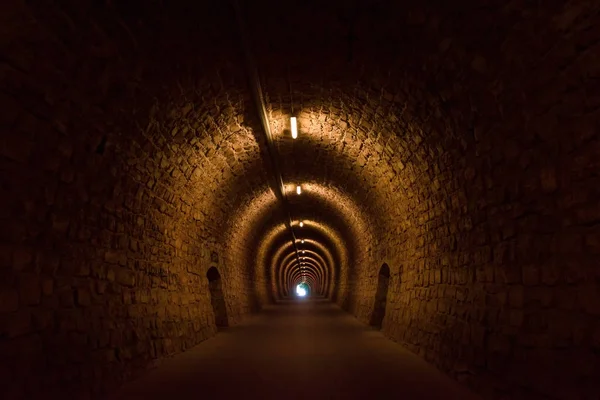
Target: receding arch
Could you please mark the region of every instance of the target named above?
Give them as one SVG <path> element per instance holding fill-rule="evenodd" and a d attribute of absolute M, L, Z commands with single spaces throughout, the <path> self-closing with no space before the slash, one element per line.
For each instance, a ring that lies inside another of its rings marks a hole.
<path fill-rule="evenodd" d="M 217 268 L 213 266 L 207 272 L 207 278 L 209 283 L 209 287 L 211 299 L 211 304 L 214 312 L 215 324 L 217 328 L 226 327 L 229 325 L 225 300 L 222 285 L 222 281 L 221 276 Z"/>
<path fill-rule="evenodd" d="M 383 320 L 385 316 L 387 303 L 387 296 L 390 278 L 390 270 L 388 265 L 385 262 L 379 270 L 377 288 L 375 295 L 373 310 L 370 321 L 370 325 L 380 329 L 382 326 Z"/>

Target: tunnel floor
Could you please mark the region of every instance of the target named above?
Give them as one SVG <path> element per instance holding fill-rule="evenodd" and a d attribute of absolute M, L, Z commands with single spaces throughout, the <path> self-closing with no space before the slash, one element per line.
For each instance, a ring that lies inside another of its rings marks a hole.
<path fill-rule="evenodd" d="M 301 399 L 347 399 L 386 398 L 394 392 L 394 398 L 411 399 L 468 399 L 477 397 L 398 344 L 386 339 L 381 333 L 363 325 L 335 305 L 325 300 L 309 299 L 282 303 L 268 308 L 237 326 L 221 331 L 218 335 L 189 350 L 166 361 L 140 378 L 124 386 L 113 398 L 118 399 L 163 399 L 232 398 L 259 399 L 272 398 Z"/>

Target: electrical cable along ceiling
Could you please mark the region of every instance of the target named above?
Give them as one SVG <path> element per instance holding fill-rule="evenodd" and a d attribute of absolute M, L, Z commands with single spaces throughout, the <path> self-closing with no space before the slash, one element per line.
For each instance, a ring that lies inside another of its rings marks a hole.
<path fill-rule="evenodd" d="M 290 289 L 295 286 L 295 277 L 301 277 L 301 281 L 305 281 L 309 275 L 314 282 L 315 293 L 323 294 L 332 292 L 331 288 L 334 284 L 333 278 L 334 274 L 333 270 L 325 272 L 323 268 L 332 269 L 332 265 L 325 266 L 305 261 L 299 254 L 301 246 L 298 236 L 306 223 L 310 225 L 310 221 L 302 219 L 294 220 L 292 216 L 302 211 L 302 204 L 311 202 L 319 208 L 323 208 L 319 201 L 326 204 L 324 208 L 335 209 L 334 213 L 340 214 L 338 210 L 339 205 L 327 198 L 328 191 L 340 191 L 334 188 L 328 189 L 311 182 L 312 178 L 285 183 L 280 167 L 282 161 L 277 149 L 287 142 L 294 146 L 296 141 L 302 146 L 310 145 L 310 137 L 303 142 L 302 131 L 298 126 L 298 120 L 294 111 L 294 95 L 291 80 L 288 80 L 289 98 L 289 113 L 286 121 L 274 117 L 267 112 L 264 92 L 252 45 L 252 37 L 247 30 L 244 18 L 244 11 L 241 7 L 239 2 L 234 2 L 242 44 L 246 60 L 246 66 L 255 104 L 259 114 L 265 139 L 266 153 L 268 157 L 266 164 L 271 168 L 276 183 L 274 190 L 287 217 L 285 223 L 288 229 L 296 260 L 291 264 L 274 266 L 277 270 L 285 268 L 285 276 L 292 274 L 290 278 L 277 281 L 276 285 L 285 285 L 275 291 L 280 295 L 294 292 Z M 286 163 L 295 156 L 292 151 L 282 162 Z M 314 210 L 310 210 L 306 218 L 315 218 Z M 281 275 L 272 270 L 267 276 Z M 330 285 L 328 289 L 320 287 L 324 285 Z M 349 206 L 341 205 L 342 210 Z M 288 270 L 295 267 L 295 271 Z M 306 196 L 310 199 L 303 200 Z"/>

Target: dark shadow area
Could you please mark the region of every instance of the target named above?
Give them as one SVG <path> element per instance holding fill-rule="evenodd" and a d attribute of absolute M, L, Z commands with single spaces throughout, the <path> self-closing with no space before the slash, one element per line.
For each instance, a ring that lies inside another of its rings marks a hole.
<path fill-rule="evenodd" d="M 374 308 L 370 321 L 370 325 L 375 327 L 381 330 L 382 323 L 385 316 L 387 300 L 387 295 L 389 284 L 390 276 L 390 272 L 389 268 L 387 264 L 383 264 L 379 272 L 377 289 L 375 297 Z"/>
<path fill-rule="evenodd" d="M 218 328 L 227 327 L 228 323 L 227 311 L 222 288 L 221 277 L 216 267 L 211 267 L 207 273 L 207 278 L 209 282 L 209 287 L 211 298 L 211 303 L 215 318 L 215 324 Z"/>

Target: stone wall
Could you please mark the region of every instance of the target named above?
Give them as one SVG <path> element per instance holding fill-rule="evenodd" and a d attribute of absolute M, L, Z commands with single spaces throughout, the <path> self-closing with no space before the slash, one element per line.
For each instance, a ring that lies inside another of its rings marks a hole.
<path fill-rule="evenodd" d="M 214 35 L 205 36 L 214 26 L 204 25 L 200 31 L 181 21 L 181 9 L 162 21 L 160 5 L 143 5 L 146 16 L 104 6 L 29 6 L 17 1 L 2 5 L 2 34 L 0 168 L 1 172 L 0 303 L 0 376 L 3 398 L 98 397 L 163 358 L 187 349 L 216 333 L 205 271 L 215 265 L 222 274 L 230 324 L 236 323 L 249 309 L 249 280 L 244 263 L 229 249 L 223 228 L 243 197 L 230 194 L 266 184 L 261 173 L 232 188 L 230 177 L 261 161 L 257 145 L 243 115 L 249 102 L 242 71 L 228 69 L 227 53 L 208 61 L 195 56 L 195 47 L 179 43 L 185 34 L 194 46 L 217 45 Z M 171 32 L 156 40 L 155 29 Z M 219 37 L 225 44 L 231 37 Z"/>
<path fill-rule="evenodd" d="M 598 106 L 595 82 L 597 75 L 598 6 L 590 4 L 517 5 L 489 4 L 483 9 L 465 4 L 460 13 L 438 3 L 403 4 L 393 11 L 386 5 L 365 6 L 354 25 L 357 40 L 351 45 L 342 39 L 347 32 L 336 11 L 310 7 L 299 9 L 294 20 L 278 14 L 272 18 L 289 26 L 285 32 L 296 32 L 306 20 L 318 21 L 302 40 L 291 34 L 282 38 L 270 36 L 258 59 L 274 53 L 286 63 L 264 63 L 266 88 L 276 126 L 283 126 L 294 108 L 309 145 L 284 148 L 283 158 L 294 160 L 287 172 L 297 181 L 318 175 L 323 185 L 334 182 L 348 192 L 371 224 L 371 235 L 363 234 L 361 240 L 368 253 L 351 261 L 350 301 L 340 303 L 365 323 L 370 320 L 377 284 L 377 274 L 384 261 L 392 268 L 388 311 L 382 331 L 488 398 L 595 398 L 600 391 L 597 333 L 600 288 L 597 282 L 598 224 Z M 262 36 L 278 29 L 263 25 Z M 314 47 L 300 46 L 311 39 L 320 44 Z"/>
<path fill-rule="evenodd" d="M 598 116 L 598 6 L 592 3 L 533 4 L 465 2 L 461 7 L 436 1 L 361 4 L 353 11 L 347 2 L 306 2 L 291 14 L 269 1 L 259 1 L 247 11 L 266 101 L 286 183 L 306 183 L 305 195 L 294 201 L 294 218 L 310 220 L 305 237 L 327 246 L 335 261 L 333 298 L 365 323 L 371 319 L 379 269 L 386 262 L 392 271 L 383 332 L 485 396 L 493 398 L 583 398 L 600 392 L 598 255 L 599 251 Z M 165 357 L 190 347 L 215 333 L 206 270 L 216 265 L 222 277 L 228 315 L 232 324 L 284 292 L 274 256 L 281 245 L 281 214 L 270 191 L 268 165 L 262 163 L 256 115 L 243 69 L 232 11 L 224 4 L 164 4 L 132 1 L 124 5 L 55 5 L 41 1 L 34 6 L 11 0 L 0 15 L 0 130 L 0 355 L 0 378 L 9 398 L 63 395 L 96 397 Z M 300 124 L 300 138 L 292 143 L 286 130 L 292 109 Z"/>

